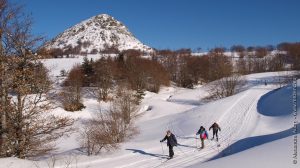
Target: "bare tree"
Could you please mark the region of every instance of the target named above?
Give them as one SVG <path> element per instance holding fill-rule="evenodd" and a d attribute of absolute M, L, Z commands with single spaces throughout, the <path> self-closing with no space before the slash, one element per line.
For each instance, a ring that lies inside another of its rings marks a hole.
<path fill-rule="evenodd" d="M 242 77 L 238 74 L 234 74 L 234 75 L 227 77 L 225 77 L 216 81 L 213 82 L 209 88 L 209 96 L 205 99 L 211 100 L 215 100 L 231 96 L 237 93 L 245 83 L 245 81 L 243 77 Z"/>
<path fill-rule="evenodd" d="M 50 53 L 48 54 L 52 56 L 52 58 L 56 58 L 63 57 L 64 53 L 64 51 L 60 48 L 52 48 L 54 49 L 50 49 L 48 52 Z"/>
<path fill-rule="evenodd" d="M 123 75 L 127 78 L 125 78 L 128 82 L 129 83 L 131 88 L 136 91 L 141 90 L 147 90 L 155 92 L 158 92 L 161 85 L 169 85 L 169 77 L 166 70 L 165 69 L 159 62 L 155 60 L 151 60 L 138 57 L 131 56 L 127 56 L 125 61 L 124 62 L 123 70 L 127 73 Z"/>
<path fill-rule="evenodd" d="M 49 93 L 52 84 L 49 79 L 46 70 L 35 55 L 31 51 L 42 38 L 31 36 L 32 19 L 23 14 L 21 7 L 11 4 L 5 0 L 0 0 L 0 36 L 1 84 L 1 112 L 1 139 L 0 143 L 1 149 L 0 154 L 2 157 L 11 156 L 22 158 L 43 154 L 48 152 L 54 148 L 54 141 L 65 133 L 69 131 L 73 121 L 67 118 L 55 116 L 50 112 L 53 108 L 53 102 Z"/>
<path fill-rule="evenodd" d="M 112 127 L 118 123 L 113 123 L 118 121 L 113 114 L 109 113 L 104 114 L 100 113 L 94 118 L 94 119 L 89 121 L 86 123 L 84 128 L 81 132 L 80 143 L 81 141 L 81 146 L 85 151 L 88 155 L 96 155 L 98 154 L 104 149 L 108 151 L 114 149 L 118 148 L 118 143 L 115 137 L 115 132 L 117 132 L 116 127 Z"/>
<path fill-rule="evenodd" d="M 81 132 L 81 147 L 86 151 L 88 155 L 94 155 L 98 154 L 103 150 L 109 151 L 118 148 L 119 144 L 127 140 L 138 132 L 134 126 L 134 120 L 137 116 L 137 110 L 133 93 L 124 87 L 120 87 L 116 93 L 116 97 L 113 101 L 111 107 L 108 111 L 102 111 L 97 114 L 92 120 L 88 121 L 85 128 Z"/>
<path fill-rule="evenodd" d="M 92 91 L 100 103 L 101 100 L 106 101 L 108 100 L 108 96 L 111 91 L 112 91 L 113 87 L 113 75 L 111 69 L 112 61 L 109 59 L 101 58 L 101 59 L 97 61 L 94 65 L 95 73 L 94 79 L 95 79 L 94 85 L 95 87 Z"/>
<path fill-rule="evenodd" d="M 41 162 L 36 161 L 34 162 L 34 166 L 37 168 L 58 168 L 56 167 L 65 168 L 76 168 L 78 167 L 78 163 L 79 159 L 77 155 L 73 154 L 63 157 L 59 157 L 55 155 L 51 155 L 46 161 L 41 163 Z"/>
<path fill-rule="evenodd" d="M 232 74 L 233 68 L 232 60 L 226 56 L 224 55 L 216 55 L 213 53 L 209 55 L 209 81 L 211 81 L 223 78 L 224 77 L 230 76 Z"/>
<path fill-rule="evenodd" d="M 238 53 L 239 57 L 242 58 L 245 56 L 245 52 L 246 50 L 244 46 L 242 45 L 234 45 L 230 48 L 231 52 L 235 52 Z"/>
<path fill-rule="evenodd" d="M 268 71 L 281 71 L 285 69 L 285 59 L 284 61 L 285 56 L 281 54 L 276 54 L 276 55 L 269 59 L 268 60 Z"/>
<path fill-rule="evenodd" d="M 252 59 L 253 63 L 253 67 L 252 72 L 256 73 L 265 72 L 267 71 L 268 64 L 267 62 L 267 58 L 254 58 Z"/>
<path fill-rule="evenodd" d="M 162 50 L 157 52 L 158 57 L 160 57 L 160 60 L 162 64 L 169 74 L 170 78 L 170 80 L 175 81 L 177 80 L 178 76 L 178 57 L 175 52 L 174 52 L 170 50 Z"/>
<path fill-rule="evenodd" d="M 64 87 L 62 92 L 61 93 L 61 98 L 62 104 L 65 110 L 70 111 L 77 111 L 83 109 L 84 107 L 83 102 L 82 104 L 81 92 L 83 84 L 83 78 L 84 78 L 81 66 L 77 65 L 78 66 L 74 66 L 70 71 L 67 78 L 64 83 Z"/>
<path fill-rule="evenodd" d="M 285 51 L 286 53 L 286 55 L 288 59 L 291 64 L 291 68 L 294 70 L 300 70 L 300 43 L 298 42 L 294 43 L 283 43 L 279 44 L 277 48 L 282 51 Z"/>
<path fill-rule="evenodd" d="M 132 122 L 130 121 L 133 120 L 138 116 L 137 113 L 137 106 L 135 102 L 136 102 L 134 94 L 134 91 L 128 90 L 128 87 L 127 87 L 123 85 L 119 85 L 116 91 L 116 96 L 114 100 L 113 101 L 113 105 L 112 107 L 113 111 L 117 111 L 121 116 L 122 120 L 124 121 L 126 125 L 128 125 Z"/>
<path fill-rule="evenodd" d="M 188 88 L 193 88 L 194 84 L 197 84 L 198 81 L 193 81 L 192 71 L 192 67 L 190 67 L 190 63 L 192 62 L 188 61 L 193 57 L 189 56 L 179 56 L 178 59 L 178 65 L 177 80 L 175 81 L 178 86 Z"/>
<path fill-rule="evenodd" d="M 237 62 L 236 67 L 237 65 L 237 72 L 244 75 L 248 73 L 247 68 L 247 59 L 243 57 L 240 57 Z"/>
<path fill-rule="evenodd" d="M 268 55 L 268 53 L 269 53 L 267 48 L 265 47 L 256 47 L 255 50 L 255 56 L 259 58 L 262 58 Z"/>
<path fill-rule="evenodd" d="M 292 83 L 294 77 L 298 78 L 297 77 L 299 72 L 295 71 L 296 72 L 290 71 L 280 71 L 276 73 L 278 74 L 274 77 L 274 83 L 280 88 L 281 88 L 287 85 Z"/>
<path fill-rule="evenodd" d="M 211 48 L 210 53 L 211 55 L 222 56 L 223 56 L 226 50 L 226 48 L 222 47 L 217 47 L 212 49 Z"/>

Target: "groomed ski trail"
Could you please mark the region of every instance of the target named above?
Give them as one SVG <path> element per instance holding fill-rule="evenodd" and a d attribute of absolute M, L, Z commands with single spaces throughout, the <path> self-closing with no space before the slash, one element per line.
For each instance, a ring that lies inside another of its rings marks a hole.
<path fill-rule="evenodd" d="M 243 132 L 250 132 L 247 130 L 253 130 L 255 127 L 255 123 L 250 122 L 255 122 L 255 118 L 258 115 L 256 109 L 258 101 L 262 95 L 274 89 L 272 86 L 264 87 L 266 86 L 256 86 L 251 88 L 244 92 L 242 96 L 235 101 L 222 115 L 217 122 L 222 126 L 222 131 L 220 132 L 221 140 L 217 143 L 213 141 L 207 140 L 205 141 L 206 147 L 199 151 L 192 149 L 188 149 L 184 147 L 174 147 L 177 153 L 177 157 L 167 162 L 161 163 L 159 159 L 154 158 L 142 160 L 127 165 L 123 165 L 122 168 L 160 168 L 158 167 L 167 168 L 175 168 L 188 166 L 198 162 L 202 162 L 212 157 L 235 142 L 248 135 Z M 195 141 L 194 139 L 183 145 L 195 146 Z M 218 143 L 222 145 L 217 148 Z M 200 144 L 200 139 L 197 139 L 199 142 Z"/>

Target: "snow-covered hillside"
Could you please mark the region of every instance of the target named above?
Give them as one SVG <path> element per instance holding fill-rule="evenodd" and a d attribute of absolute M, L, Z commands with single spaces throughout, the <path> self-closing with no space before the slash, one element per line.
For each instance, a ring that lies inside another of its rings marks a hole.
<path fill-rule="evenodd" d="M 106 14 L 102 14 L 90 18 L 81 22 L 70 28 L 66 30 L 44 46 L 49 49 L 52 48 L 60 48 L 62 49 L 69 45 L 75 47 L 79 45 L 79 43 L 91 43 L 86 46 L 82 45 L 81 52 L 90 52 L 95 49 L 99 52 L 107 47 L 111 47 L 113 46 L 119 49 L 120 51 L 129 49 L 133 49 L 151 52 L 151 48 L 143 44 L 137 39 L 134 36 L 126 27 L 126 26 L 112 17 Z"/>
<path fill-rule="evenodd" d="M 71 161 L 70 167 L 83 168 L 152 168 L 159 167 L 163 168 L 200 167 L 244 167 L 248 164 L 259 168 L 274 167 L 292 167 L 293 142 L 291 138 L 293 123 L 293 118 L 291 110 L 292 102 L 292 87 L 288 86 L 281 89 L 277 89 L 278 86 L 269 83 L 266 87 L 262 81 L 267 80 L 271 82 L 274 77 L 278 75 L 277 71 L 276 73 L 265 73 L 246 75 L 248 82 L 245 90 L 233 96 L 209 103 L 205 103 L 202 99 L 207 94 L 205 86 L 199 87 L 195 89 L 187 89 L 172 87 L 163 88 L 159 94 L 147 93 L 141 105 L 143 115 L 138 120 L 136 124 L 139 128 L 140 133 L 130 141 L 123 144 L 119 150 L 108 153 L 104 153 L 98 156 L 93 156 L 89 157 L 82 153 L 78 150 L 79 144 L 76 138 L 79 134 L 75 133 L 68 137 L 64 137 L 57 142 L 58 151 L 54 152 L 57 158 L 56 165 L 62 167 Z M 218 122 L 221 128 L 219 144 L 214 141 L 206 140 L 204 149 L 200 151 L 195 147 L 200 145 L 200 140 L 194 135 L 201 125 L 208 129 L 213 122 Z M 75 125 L 80 129 L 83 120 L 92 116 L 98 109 L 97 101 L 85 97 L 85 105 L 88 107 L 81 112 L 69 113 L 60 108 L 55 111 L 57 114 L 74 116 L 73 117 L 78 119 Z M 37 167 L 49 167 L 47 163 L 51 163 L 51 159 L 42 159 L 37 162 L 12 158 L 0 159 L 0 167 L 22 168 Z M 160 144 L 159 140 L 162 139 L 168 129 L 172 131 L 177 137 L 179 144 L 175 149 L 175 158 L 171 160 L 166 161 L 168 151 L 165 143 Z M 300 103 L 298 102 L 298 113 L 299 111 Z M 287 110 L 282 112 L 281 107 Z M 298 90 L 298 98 L 300 95 L 300 90 Z"/>
<path fill-rule="evenodd" d="M 49 75 L 52 77 L 60 76 L 61 69 L 62 70 L 66 70 L 64 71 L 68 72 L 76 65 L 82 64 L 84 60 L 84 59 L 86 56 L 88 60 L 92 59 L 95 61 L 101 58 L 102 57 L 106 57 L 102 54 L 95 54 L 97 55 L 79 56 L 72 58 L 68 58 L 50 59 L 45 59 L 41 60 L 41 61 L 49 71 Z M 107 56 L 115 57 L 114 56 L 116 55 L 111 54 Z"/>
<path fill-rule="evenodd" d="M 293 140 L 294 136 L 291 136 L 278 140 L 259 146 L 254 147 L 250 149 L 234 155 L 203 163 L 194 165 L 187 168 L 215 168 L 219 167 L 226 168 L 251 168 L 255 167 L 260 168 L 294 168 L 299 167 L 299 165 L 293 163 Z"/>

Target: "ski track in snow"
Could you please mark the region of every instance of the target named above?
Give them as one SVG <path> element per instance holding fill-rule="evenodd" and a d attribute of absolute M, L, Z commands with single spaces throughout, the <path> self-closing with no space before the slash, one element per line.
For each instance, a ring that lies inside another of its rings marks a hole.
<path fill-rule="evenodd" d="M 178 167 L 187 166 L 200 161 L 204 161 L 214 155 L 228 146 L 229 146 L 238 139 L 242 139 L 240 135 L 242 130 L 251 129 L 254 128 L 247 128 L 247 125 L 253 125 L 249 123 L 253 114 L 253 108 L 256 107 L 258 100 L 265 92 L 257 91 L 255 90 L 260 89 L 256 87 L 246 91 L 243 96 L 242 96 L 228 109 L 225 112 L 220 118 L 218 123 L 225 126 L 221 129 L 226 131 L 221 133 L 228 136 L 222 137 L 219 143 L 224 147 L 217 147 L 217 144 L 212 145 L 209 140 L 204 143 L 209 143 L 206 148 L 200 151 L 193 152 L 193 150 L 188 150 L 183 153 L 179 151 L 180 155 L 174 159 L 161 165 L 153 166 L 155 167 L 174 168 Z M 153 159 L 147 160 L 137 162 L 134 164 L 130 162 L 130 165 L 122 166 L 122 168 L 130 168 L 137 167 L 148 168 L 152 168 L 154 163 L 150 163 Z M 192 141 L 189 145 L 193 145 L 195 141 Z M 233 128 L 241 128 L 238 130 Z M 219 148 L 216 152 L 215 148 Z M 151 166 L 147 166 L 148 163 Z M 269 90 L 266 90 L 267 93 Z"/>
<path fill-rule="evenodd" d="M 217 122 L 222 126 L 222 137 L 218 143 L 214 141 L 208 140 L 205 141 L 206 147 L 199 151 L 196 149 L 185 148 L 181 146 L 173 147 L 176 152 L 176 157 L 171 160 L 166 162 L 162 162 L 162 159 L 151 157 L 153 158 L 146 157 L 145 159 L 141 159 L 140 154 L 136 154 L 136 156 L 131 155 L 127 157 L 125 157 L 126 161 L 124 161 L 122 166 L 116 166 L 122 168 L 137 168 L 135 167 L 144 168 L 172 168 L 183 167 L 191 165 L 198 162 L 203 162 L 212 157 L 238 140 L 249 135 L 244 135 L 244 132 L 248 133 L 250 132 L 246 130 L 254 130 L 255 124 L 250 124 L 257 114 L 256 107 L 258 101 L 261 96 L 266 93 L 272 90 L 272 86 L 267 88 L 267 90 L 265 86 L 256 86 L 246 91 L 224 112 Z M 195 139 L 183 142 L 187 145 L 191 146 L 195 146 Z M 169 152 L 166 147 L 164 147 L 165 153 Z M 171 121 L 169 126 L 173 127 L 173 122 Z M 200 140 L 197 138 L 198 144 L 200 144 Z M 216 146 L 221 143 L 220 147 Z"/>

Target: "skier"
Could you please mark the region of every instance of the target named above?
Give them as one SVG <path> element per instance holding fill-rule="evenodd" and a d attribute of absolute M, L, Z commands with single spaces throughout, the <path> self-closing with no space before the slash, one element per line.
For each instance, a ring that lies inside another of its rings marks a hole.
<path fill-rule="evenodd" d="M 267 80 L 265 80 L 265 86 L 267 86 Z"/>
<path fill-rule="evenodd" d="M 196 135 L 200 135 L 201 145 L 201 149 L 205 148 L 204 147 L 204 140 L 208 138 L 208 134 L 204 127 L 202 126 L 201 126 L 197 133 L 196 134 Z"/>
<path fill-rule="evenodd" d="M 217 123 L 215 123 L 217 122 L 213 123 L 209 129 L 209 132 L 212 128 L 213 130 L 213 136 L 212 141 L 214 138 L 216 134 L 216 139 L 218 142 L 218 131 L 221 131 L 221 129 Z"/>
<path fill-rule="evenodd" d="M 175 134 L 172 134 L 170 130 L 168 130 L 165 137 L 161 140 L 159 141 L 162 142 L 166 140 L 167 140 L 167 145 L 169 148 L 169 159 L 172 159 L 174 155 L 173 147 L 176 146 L 177 146 L 177 140 L 174 135 Z"/>

